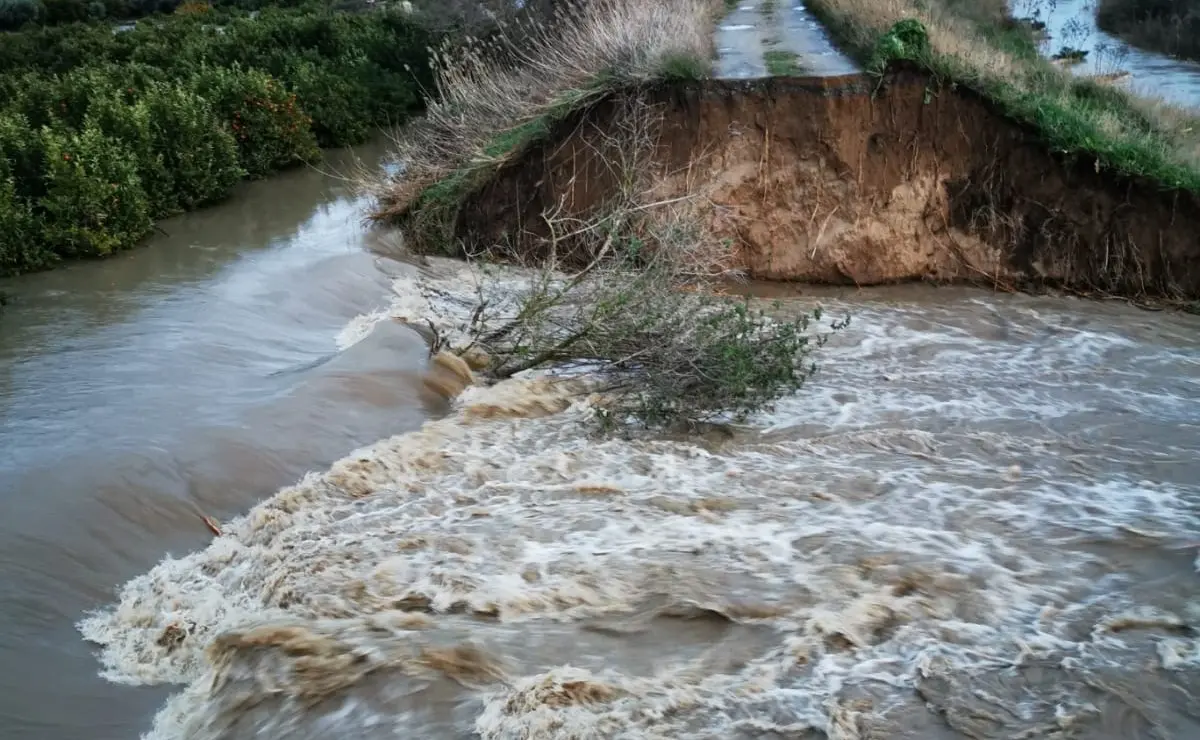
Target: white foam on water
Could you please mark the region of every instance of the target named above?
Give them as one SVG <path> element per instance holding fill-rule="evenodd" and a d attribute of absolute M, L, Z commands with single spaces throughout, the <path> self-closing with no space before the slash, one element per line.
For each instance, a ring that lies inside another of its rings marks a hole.
<path fill-rule="evenodd" d="M 1097 449 L 1074 428 L 1110 406 L 1150 414 L 1162 400 L 1154 393 L 1128 394 L 1125 376 L 1096 377 L 1107 363 L 1170 362 L 1115 330 L 1063 327 L 1061 316 L 1009 308 L 986 340 L 989 303 L 969 321 L 953 318 L 969 307 L 853 306 L 854 324 L 823 350 L 818 378 L 717 449 L 681 440 L 598 438 L 590 423 L 593 400 L 582 380 L 532 376 L 467 390 L 448 417 L 362 449 L 259 504 L 200 552 L 169 559 L 125 585 L 115 606 L 81 621 L 82 635 L 100 645 L 104 675 L 115 682 L 184 686 L 160 712 L 151 739 L 219 737 L 249 701 L 288 700 L 259 727 L 263 737 L 284 736 L 306 722 L 357 736 L 403 728 L 417 710 L 405 697 L 447 676 L 477 700 L 469 717 L 427 721 L 426 736 L 474 732 L 485 738 L 706 737 L 815 729 L 847 739 L 885 725 L 915 686 L 1050 658 L 1063 665 L 1121 664 L 1127 631 L 1110 629 L 1147 598 L 1135 573 L 1125 573 L 1094 548 L 1135 538 L 1156 544 L 1197 538 L 1195 485 L 1145 478 L 1135 466 L 1153 454 L 1138 447 Z M 711 614 L 766 641 L 738 661 L 685 652 L 667 637 L 652 648 L 661 658 L 655 671 L 637 667 L 643 647 L 616 648 L 588 667 L 589 653 L 565 654 L 593 620 L 644 613 L 647 603 L 659 603 L 656 619 Z M 466 268 L 447 262 L 396 280 L 393 306 L 351 323 L 337 341 L 347 347 L 383 319 L 429 323 L 446 336 L 462 336 L 479 282 Z M 1196 642 L 1172 637 L 1155 643 L 1161 665 L 1176 672 L 1198 669 Z M 1087 715 L 1084 697 L 1052 695 L 1021 710 L 1029 717 L 1044 709 L 1061 725 Z M 482 641 L 485 652 L 459 662 L 427 658 L 431 635 Z M 372 675 L 394 675 L 392 698 L 363 698 Z M 497 304 L 523 278 L 512 270 L 487 282 Z M 1198 442 L 1181 438 L 1157 444 L 1156 453 L 1186 459 Z M 541 637 L 565 632 L 562 648 L 539 648 Z M 332 704 L 305 703 L 315 691 Z"/>

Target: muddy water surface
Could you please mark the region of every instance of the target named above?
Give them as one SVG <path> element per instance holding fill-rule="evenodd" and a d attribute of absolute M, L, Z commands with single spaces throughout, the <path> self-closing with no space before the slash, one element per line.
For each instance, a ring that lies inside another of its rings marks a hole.
<path fill-rule="evenodd" d="M 805 391 L 729 434 L 691 440 L 598 438 L 589 433 L 587 396 L 576 385 L 531 378 L 468 391 L 449 416 L 357 452 L 253 509 L 204 551 L 166 560 L 126 585 L 116 606 L 82 622 L 111 680 L 178 689 L 156 718 L 152 738 L 486 737 L 836 738 L 1195 737 L 1200 731 L 1200 591 L 1196 569 L 1200 525 L 1200 319 L 1109 304 L 915 287 L 854 293 L 781 294 L 783 313 L 824 303 L 829 315 L 853 314 L 853 325 L 824 348 L 822 373 Z M 450 262 L 398 276 L 392 317 L 431 317 L 448 331 L 469 314 L 470 275 Z"/>
<path fill-rule="evenodd" d="M 755 285 L 783 314 L 825 304 L 827 319 L 850 312 L 854 322 L 821 352 L 822 371 L 806 389 L 745 425 L 700 439 L 598 438 L 591 431 L 586 387 L 531 378 L 468 391 L 446 417 L 418 391 L 425 351 L 417 336 L 388 318 L 431 319 L 449 334 L 468 316 L 474 287 L 462 266 L 438 261 L 420 269 L 379 261 L 365 251 L 357 207 L 338 180 L 304 171 L 250 187 L 237 202 L 171 222 L 153 248 L 4 285 L 16 298 L 0 322 L 0 667 L 0 737 L 159 738 L 611 737 L 1188 738 L 1200 736 L 1200 318 L 1115 304 L 921 287 L 815 293 Z M 199 513 L 221 519 L 222 537 L 209 534 Z"/>
<path fill-rule="evenodd" d="M 1085 75 L 1100 75 L 1129 74 L 1118 83 L 1144 95 L 1161 98 L 1175 105 L 1195 108 L 1200 106 L 1200 63 L 1171 57 L 1133 46 L 1099 29 L 1096 19 L 1096 0 L 1011 0 L 1009 4 L 1015 17 L 1036 19 L 1046 24 L 1046 38 L 1042 45 L 1043 53 L 1051 56 L 1066 47 L 1087 51 L 1086 61 L 1071 66 L 1072 71 Z"/>
<path fill-rule="evenodd" d="M 167 551 L 186 552 L 212 539 L 198 512 L 225 520 L 316 466 L 327 464 L 355 446 L 418 425 L 427 414 L 412 378 L 424 362 L 424 348 L 413 333 L 389 325 L 349 353 L 337 355 L 336 336 L 349 319 L 386 301 L 387 279 L 363 246 L 359 209 L 341 180 L 308 169 L 250 185 L 229 203 L 169 221 L 147 247 L 114 258 L 4 282 L 11 301 L 0 321 L 0 738 L 132 738 L 144 731 L 166 691 L 138 692 L 98 678 L 93 648 L 80 640 L 74 625 L 82 612 L 112 602 L 114 586 L 155 564 Z M 352 154 L 332 155 L 324 170 L 349 173 Z M 368 162 L 383 150 L 369 147 L 359 152 Z"/>

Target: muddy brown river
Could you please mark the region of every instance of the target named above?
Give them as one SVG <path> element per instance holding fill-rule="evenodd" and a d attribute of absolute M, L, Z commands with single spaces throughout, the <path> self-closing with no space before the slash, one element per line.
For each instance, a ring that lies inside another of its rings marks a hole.
<path fill-rule="evenodd" d="M 470 389 L 450 407 L 421 393 L 425 345 L 392 317 L 455 325 L 472 290 L 469 270 L 438 259 L 419 269 L 372 257 L 356 205 L 341 180 L 308 170 L 250 186 L 229 204 L 169 222 L 152 248 L 3 285 L 15 300 L 0 318 L 0 736 L 7 738 L 485 738 L 1200 738 L 1200 317 L 1109 303 L 920 286 L 858 291 L 746 286 L 786 312 L 824 305 L 828 321 L 848 312 L 854 319 L 818 355 L 821 371 L 803 391 L 725 435 L 702 439 L 600 438 L 591 433 L 588 395 L 541 377 Z M 208 532 L 200 514 L 220 520 L 221 537 Z"/>
<path fill-rule="evenodd" d="M 149 246 L 108 260 L 2 282 L 11 300 L 0 319 L 0 738 L 134 738 L 145 729 L 166 691 L 134 691 L 99 678 L 92 647 L 81 641 L 74 624 L 83 612 L 111 602 L 116 585 L 154 565 L 166 552 L 187 553 L 212 539 L 198 512 L 225 520 L 312 469 L 330 463 L 357 445 L 420 425 L 431 408 L 413 383 L 425 360 L 424 345 L 408 331 L 382 332 L 350 352 L 338 354 L 335 337 L 349 320 L 386 300 L 388 280 L 364 248 L 360 209 L 336 174 L 351 171 L 351 155 L 333 155 L 323 171 L 299 171 L 247 186 L 228 204 L 165 222 Z M 378 146 L 358 151 L 367 162 L 383 152 Z"/>

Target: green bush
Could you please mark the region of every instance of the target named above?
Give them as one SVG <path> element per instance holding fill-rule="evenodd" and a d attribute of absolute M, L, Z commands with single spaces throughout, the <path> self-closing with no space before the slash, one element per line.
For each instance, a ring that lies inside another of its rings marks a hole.
<path fill-rule="evenodd" d="M 44 13 L 44 7 L 39 0 L 0 0 L 0 30 L 15 30 L 28 23 L 38 20 Z"/>
<path fill-rule="evenodd" d="M 41 196 L 44 192 L 43 174 L 45 169 L 46 158 L 41 137 L 24 116 L 18 113 L 8 112 L 0 112 L 0 162 L 4 163 L 7 172 L 14 180 L 14 185 L 19 196 L 32 200 Z"/>
<path fill-rule="evenodd" d="M 327 61 L 309 56 L 292 56 L 282 76 L 311 116 L 312 128 L 320 147 L 338 147 L 361 143 L 367 138 L 373 122 L 373 116 L 366 114 L 372 107 L 370 91 L 356 76 L 365 66 L 365 59 L 348 59 L 341 61 Z"/>
<path fill-rule="evenodd" d="M 922 61 L 930 52 L 927 30 L 919 20 L 908 18 L 895 23 L 888 32 L 878 39 L 867 66 L 872 71 L 881 72 L 889 62 L 896 60 Z"/>
<path fill-rule="evenodd" d="M 44 157 L 40 137 L 21 115 L 0 113 L 0 275 L 19 273 L 51 266 L 59 259 L 43 238 L 40 221 L 31 202 L 41 194 L 41 174 L 44 169 Z"/>
<path fill-rule="evenodd" d="M 311 119 L 298 107 L 295 95 L 289 92 L 276 80 L 265 72 L 251 69 L 214 67 L 202 70 L 193 80 L 194 88 L 200 95 L 211 101 L 219 117 L 229 128 L 237 142 L 241 167 L 252 177 L 260 177 L 292 165 L 315 161 L 319 156 L 316 138 L 311 129 Z"/>
<path fill-rule="evenodd" d="M 29 201 L 17 194 L 14 178 L 5 159 L 0 159 L 0 275 L 11 274 L 47 267 L 55 262 L 55 256 L 41 247 L 42 242 L 39 224 Z"/>
<path fill-rule="evenodd" d="M 47 266 L 64 257 L 106 254 L 131 245 L 147 232 L 147 221 L 218 200 L 242 177 L 258 177 L 319 158 L 319 147 L 360 143 L 380 124 L 400 122 L 421 105 L 420 90 L 431 87 L 427 51 L 437 40 L 405 13 L 389 10 L 337 14 L 319 0 L 296 11 L 270 7 L 253 20 L 243 9 L 257 0 L 233 0 L 205 13 L 160 16 L 117 34 L 109 21 L 56 26 L 29 25 L 0 39 L 0 149 L 5 161 L 3 222 L 11 234 L 34 234 L 34 248 L 3 241 L 0 272 L 18 272 Z M 109 0 L 53 0 L 53 18 L 66 19 L 104 14 L 109 18 L 129 18 L 174 9 L 176 2 Z M 13 16 L 18 0 L 0 0 L 0 18 Z"/>
<path fill-rule="evenodd" d="M 151 144 L 154 152 L 161 157 L 172 178 L 171 194 L 174 204 L 185 211 L 222 199 L 245 174 L 239 163 L 238 145 L 232 133 L 222 125 L 211 104 L 193 91 L 165 84 L 157 84 L 149 91 L 143 101 L 151 123 Z"/>
<path fill-rule="evenodd" d="M 127 148 L 146 197 L 148 211 L 150 218 L 160 218 L 175 212 L 180 208 L 174 193 L 174 175 L 169 170 L 160 152 L 156 150 L 152 129 L 152 116 L 146 105 L 140 102 L 128 102 L 115 95 L 97 96 L 85 119 L 84 127 L 98 130 L 111 139 L 121 142 Z M 188 142 L 180 139 L 179 146 L 188 146 Z"/>
<path fill-rule="evenodd" d="M 149 232 L 151 225 L 148 202 L 135 166 L 133 153 L 125 144 L 106 135 L 97 126 L 89 125 L 80 133 L 70 133 L 49 129 L 41 131 L 46 159 L 45 194 L 38 203 L 46 218 L 45 238 L 58 254 L 74 257 L 99 257 L 132 246 Z"/>
<path fill-rule="evenodd" d="M 146 192 L 151 217 L 156 218 L 192 209 L 222 199 L 245 174 L 239 165 L 237 144 L 233 136 L 221 123 L 209 103 L 194 92 L 168 83 L 151 83 L 146 91 L 138 93 L 132 86 L 121 93 L 97 98 L 92 104 L 85 123 L 124 143 L 133 155 L 138 175 Z"/>

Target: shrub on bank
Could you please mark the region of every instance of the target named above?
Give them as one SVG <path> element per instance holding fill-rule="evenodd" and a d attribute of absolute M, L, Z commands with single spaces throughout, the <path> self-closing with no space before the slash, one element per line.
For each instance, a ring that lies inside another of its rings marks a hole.
<path fill-rule="evenodd" d="M 155 123 L 147 106 L 140 101 L 131 103 L 124 101 L 117 94 L 97 95 L 86 115 L 84 127 L 99 130 L 111 139 L 123 143 L 128 151 L 142 187 L 146 194 L 147 206 L 150 217 L 159 218 L 176 211 L 178 203 L 174 195 L 175 177 L 155 145 L 153 132 Z"/>
<path fill-rule="evenodd" d="M 106 135 L 96 125 L 88 125 L 81 133 L 69 133 L 48 129 L 42 131 L 42 141 L 46 163 L 44 182 L 45 193 L 38 204 L 45 217 L 44 238 L 54 245 L 56 253 L 70 257 L 93 257 L 104 256 L 135 243 L 151 230 L 148 198 L 136 170 L 134 155 L 126 144 Z"/>
<path fill-rule="evenodd" d="M 156 18 L 117 34 L 107 22 L 39 28 L 4 35 L 0 48 L 0 147 L 6 158 L 6 183 L 21 201 L 5 214 L 4 219 L 32 219 L 20 232 L 32 235 L 18 247 L 7 239 L 0 243 L 0 275 L 42 268 L 64 257 L 101 255 L 133 245 L 147 231 L 138 207 L 150 218 L 159 218 L 221 199 L 243 177 L 261 177 L 289 166 L 315 161 L 319 147 L 361 143 L 377 125 L 401 121 L 421 104 L 420 90 L 429 84 L 427 49 L 434 38 L 406 14 L 384 10 L 341 15 L 311 5 L 299 10 L 268 9 L 255 19 L 239 11 Z M 67 167 L 46 152 L 50 143 L 65 149 L 86 145 L 86 167 L 98 166 L 119 189 L 139 188 L 142 195 L 119 198 L 120 208 L 100 198 L 81 167 Z M 116 158 L 125 163 L 128 172 L 114 170 Z M 79 215 L 93 204 L 95 213 Z"/>
<path fill-rule="evenodd" d="M 307 101 L 306 110 L 311 116 L 311 126 L 319 146 L 329 147 L 360 143 L 368 136 L 374 117 L 363 115 L 372 108 L 371 92 L 362 81 L 365 59 L 345 59 L 341 63 L 325 61 L 314 55 L 293 55 L 288 59 L 282 75 L 294 92 L 292 96 Z"/>
<path fill-rule="evenodd" d="M 210 67 L 197 73 L 192 82 L 197 93 L 210 101 L 219 117 L 232 133 L 238 148 L 240 166 L 252 177 L 260 177 L 292 165 L 315 161 L 319 156 L 316 137 L 311 128 L 311 118 L 298 106 L 297 97 L 267 73 L 253 69 Z"/>
<path fill-rule="evenodd" d="M 208 100 L 193 90 L 160 83 L 150 89 L 141 102 L 150 121 L 150 143 L 152 156 L 159 157 L 172 178 L 169 190 L 172 209 L 190 210 L 225 197 L 234 184 L 246 174 L 239 163 L 239 146 L 232 131 L 223 124 L 214 107 Z M 178 142 L 187 142 L 187 146 L 180 146 Z"/>
<path fill-rule="evenodd" d="M 54 257 L 38 247 L 40 228 L 33 209 L 29 201 L 17 194 L 15 181 L 6 160 L 0 159 L 0 274 L 24 269 L 28 266 L 45 267 L 53 263 Z"/>

